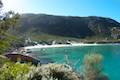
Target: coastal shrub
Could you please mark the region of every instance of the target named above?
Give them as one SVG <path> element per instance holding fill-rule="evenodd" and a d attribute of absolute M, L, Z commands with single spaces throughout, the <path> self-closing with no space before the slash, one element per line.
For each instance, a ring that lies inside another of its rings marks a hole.
<path fill-rule="evenodd" d="M 84 80 L 103 80 L 103 77 L 105 77 L 105 75 L 104 74 L 102 74 L 101 60 L 102 61 L 103 57 L 101 54 L 88 54 L 84 56 L 84 60 L 83 60 L 83 66 L 82 66 L 82 70 L 83 70 L 83 78 L 84 78 Z M 108 80 L 107 78 L 105 79 L 104 80 Z M 107 77 L 107 76 L 106 77 Z"/>
<path fill-rule="evenodd" d="M 71 67 L 67 65 L 59 64 L 48 64 L 35 66 L 26 64 L 22 64 L 18 62 L 16 63 L 6 62 L 0 69 L 0 80 L 80 80 L 79 75 L 73 71 Z"/>
<path fill-rule="evenodd" d="M 5 56 L 4 56 L 0 55 L 0 68 L 5 64 L 3 63 L 10 62 Z"/>
<path fill-rule="evenodd" d="M 29 71 L 30 70 L 30 66 L 26 64 L 22 64 L 18 62 L 16 63 L 15 63 L 8 62 L 4 64 L 2 68 L 0 68 L 0 80 L 27 80 L 27 76 L 26 75 Z"/>
<path fill-rule="evenodd" d="M 22 64 L 18 62 L 17 63 L 7 62 L 0 68 L 0 80 L 108 80 L 108 77 L 102 73 L 101 60 L 102 62 L 103 56 L 99 54 L 88 54 L 84 56 L 83 64 L 81 69 L 80 74 L 83 74 L 81 75 L 77 74 L 69 65 L 63 64 L 57 64 L 53 63 L 41 65 L 36 66 L 28 64 L 22 63 L 24 64 Z"/>
<path fill-rule="evenodd" d="M 34 68 L 36 67 L 32 68 L 34 70 L 30 70 L 32 71 L 29 73 L 29 80 L 80 80 L 79 76 L 73 71 L 71 67 L 61 64 L 46 64 L 48 65 L 43 65 L 39 67 Z"/>

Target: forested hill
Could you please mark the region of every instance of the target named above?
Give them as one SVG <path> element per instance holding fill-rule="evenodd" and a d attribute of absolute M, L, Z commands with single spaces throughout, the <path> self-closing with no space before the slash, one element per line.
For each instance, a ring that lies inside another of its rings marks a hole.
<path fill-rule="evenodd" d="M 114 28 L 115 28 L 119 29 L 120 27 L 120 23 L 112 19 L 103 17 L 99 17 L 93 16 L 85 17 L 69 16 L 58 16 L 42 14 L 22 14 L 20 20 L 20 24 L 21 26 L 20 31 L 23 33 L 29 31 L 31 31 L 31 33 L 39 35 L 40 33 L 44 33 L 52 35 L 62 36 L 67 37 L 84 38 L 88 37 L 95 36 L 110 37 L 112 32 L 110 31 Z"/>

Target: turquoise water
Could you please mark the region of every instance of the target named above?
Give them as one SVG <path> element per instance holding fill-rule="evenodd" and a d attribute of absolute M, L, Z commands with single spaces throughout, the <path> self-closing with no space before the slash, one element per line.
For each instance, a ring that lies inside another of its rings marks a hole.
<path fill-rule="evenodd" d="M 108 75 L 110 80 L 120 80 L 120 45 L 102 45 L 98 46 L 88 46 L 72 47 L 56 48 L 52 48 L 38 49 L 34 49 L 34 54 L 32 54 L 39 58 L 41 57 L 44 58 L 48 58 L 54 62 L 59 63 L 64 63 L 66 62 L 65 55 L 67 56 L 69 61 L 71 64 L 75 69 L 75 70 L 79 72 L 80 70 L 80 64 L 82 64 L 82 60 L 83 60 L 85 54 L 92 53 L 99 53 L 103 55 L 103 59 L 102 63 L 103 69 L 106 74 L 107 75 Z"/>

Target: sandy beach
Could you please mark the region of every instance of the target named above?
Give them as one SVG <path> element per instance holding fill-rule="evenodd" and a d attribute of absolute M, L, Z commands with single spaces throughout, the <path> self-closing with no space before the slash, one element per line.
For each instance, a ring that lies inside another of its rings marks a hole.
<path fill-rule="evenodd" d="M 27 46 L 23 48 L 25 49 L 29 49 L 42 48 L 49 48 L 62 47 L 72 47 L 79 46 L 77 47 L 82 46 L 95 46 L 108 45 L 120 45 L 118 44 L 95 44 L 97 43 L 92 44 L 80 43 L 75 43 L 73 44 L 61 44 L 47 45 L 38 45 L 40 44 L 33 46 Z"/>

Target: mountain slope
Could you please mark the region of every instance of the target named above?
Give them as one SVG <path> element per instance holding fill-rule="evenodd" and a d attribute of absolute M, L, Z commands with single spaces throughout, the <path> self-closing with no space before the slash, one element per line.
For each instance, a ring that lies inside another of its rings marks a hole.
<path fill-rule="evenodd" d="M 20 19 L 20 23 L 21 29 L 20 27 L 20 32 L 22 32 L 22 33 L 30 31 L 32 35 L 33 34 L 34 34 L 38 35 L 42 33 L 58 36 L 70 37 L 79 38 L 83 38 L 95 36 L 110 37 L 111 35 L 111 29 L 115 27 L 116 27 L 120 28 L 120 23 L 119 23 L 116 21 L 112 19 L 108 18 L 92 16 L 86 17 L 81 17 L 65 16 L 58 16 L 42 14 L 23 14 Z"/>

